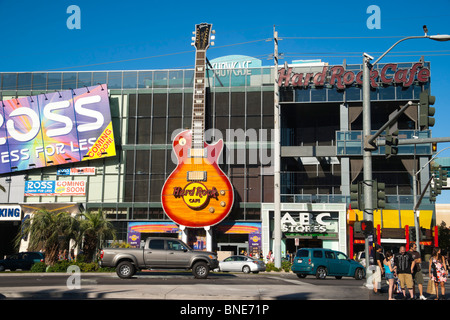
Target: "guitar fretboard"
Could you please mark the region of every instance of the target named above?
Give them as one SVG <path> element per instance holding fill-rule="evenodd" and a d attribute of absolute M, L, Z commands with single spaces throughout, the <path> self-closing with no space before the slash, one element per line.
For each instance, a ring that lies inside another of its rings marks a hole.
<path fill-rule="evenodd" d="M 206 64 L 206 50 L 197 50 L 196 53 L 195 65 L 194 80 L 194 93 L 193 98 L 192 121 L 192 149 L 203 149 L 204 145 L 204 138 L 205 116 L 205 93 L 206 87 L 205 78 L 206 70 L 205 72 Z"/>

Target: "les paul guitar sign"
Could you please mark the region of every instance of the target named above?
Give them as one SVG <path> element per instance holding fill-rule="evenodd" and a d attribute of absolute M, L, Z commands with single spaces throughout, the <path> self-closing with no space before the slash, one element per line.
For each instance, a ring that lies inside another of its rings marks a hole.
<path fill-rule="evenodd" d="M 219 167 L 217 161 L 223 149 L 223 140 L 219 140 L 214 144 L 207 144 L 204 139 L 205 125 L 206 71 L 206 51 L 210 44 L 212 24 L 203 23 L 196 25 L 194 45 L 196 49 L 192 117 L 192 128 L 179 133 L 173 140 L 173 149 L 178 161 L 177 166 L 167 179 L 162 190 L 162 205 L 165 212 L 175 223 L 186 227 L 199 228 L 217 224 L 227 217 L 232 207 L 234 200 L 234 191 L 229 179 Z"/>

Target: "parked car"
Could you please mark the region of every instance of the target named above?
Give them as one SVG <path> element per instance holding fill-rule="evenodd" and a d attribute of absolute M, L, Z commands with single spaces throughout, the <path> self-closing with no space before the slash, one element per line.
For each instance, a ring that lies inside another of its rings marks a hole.
<path fill-rule="evenodd" d="M 106 248 L 101 251 L 99 263 L 100 267 L 111 267 L 116 268 L 117 275 L 121 278 L 131 278 L 137 271 L 147 269 L 178 269 L 191 270 L 196 278 L 206 279 L 210 271 L 218 267 L 217 255 L 212 252 L 194 250 L 180 240 L 172 238 L 156 237 L 148 237 L 143 248 Z"/>
<path fill-rule="evenodd" d="M 8 256 L 6 259 L 0 260 L 0 271 L 4 271 L 7 269 L 14 271 L 18 269 L 25 270 L 30 270 L 33 264 L 39 262 L 44 262 L 45 257 L 43 253 L 39 252 L 22 252 L 18 253 Z"/>
<path fill-rule="evenodd" d="M 265 271 L 266 269 L 265 263 L 261 260 L 256 259 L 251 257 L 240 255 L 235 255 L 227 258 L 220 262 L 219 263 L 219 270 L 226 272 L 238 272 L 251 273 L 249 272 L 257 273 L 260 271 Z"/>
<path fill-rule="evenodd" d="M 340 279 L 344 276 L 353 277 L 358 280 L 365 278 L 365 269 L 363 265 L 355 261 L 348 258 L 344 253 L 330 249 L 316 248 L 301 248 L 296 253 L 293 264 L 291 268 L 294 273 L 296 273 L 299 278 L 303 278 L 309 275 L 315 275 L 317 279 L 325 279 L 327 275 L 334 276 L 338 279 Z"/>

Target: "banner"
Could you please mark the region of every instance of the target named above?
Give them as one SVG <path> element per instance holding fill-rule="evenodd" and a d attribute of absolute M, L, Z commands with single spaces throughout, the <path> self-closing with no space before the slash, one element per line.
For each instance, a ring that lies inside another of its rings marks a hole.
<path fill-rule="evenodd" d="M 95 159 L 116 155 L 107 86 L 101 85 L 14 99 L 1 101 L 0 108 L 0 174 Z"/>
<path fill-rule="evenodd" d="M 82 180 L 67 180 L 49 181 L 26 181 L 24 195 L 27 196 L 85 196 L 86 192 L 86 181 Z"/>

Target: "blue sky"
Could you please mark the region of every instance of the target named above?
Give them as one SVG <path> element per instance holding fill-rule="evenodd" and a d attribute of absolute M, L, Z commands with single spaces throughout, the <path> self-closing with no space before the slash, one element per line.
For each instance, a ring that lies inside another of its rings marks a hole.
<path fill-rule="evenodd" d="M 3 48 L 0 52 L 0 71 L 91 70 L 119 70 L 191 68 L 194 63 L 194 49 L 190 44 L 195 24 L 203 22 L 212 23 L 216 33 L 215 46 L 209 49 L 207 55 L 210 60 L 230 54 L 249 55 L 263 60 L 264 66 L 273 63 L 268 58 L 273 51 L 273 42 L 264 40 L 272 38 L 274 24 L 280 36 L 279 51 L 285 54 L 287 63 L 297 59 L 320 59 L 331 64 L 341 64 L 345 58 L 348 64 L 362 63 L 362 52 L 367 52 L 376 58 L 398 40 L 406 36 L 423 35 L 422 25 L 428 25 L 429 34 L 450 34 L 450 0 L 434 1 L 293 1 L 289 2 L 263 1 L 139 1 L 93 0 L 22 1 L 0 0 L 0 10 L 2 17 Z M 432 94 L 436 96 L 436 124 L 433 130 L 433 137 L 450 136 L 448 128 L 450 100 L 448 87 L 450 83 L 450 42 L 437 42 L 425 39 L 404 41 L 380 62 L 404 62 L 417 61 L 422 55 L 431 62 Z M 80 10 L 80 29 L 69 29 L 66 22 L 73 14 L 66 11 L 70 5 L 76 5 Z M 373 15 L 366 11 L 371 4 L 380 7 L 379 29 L 368 29 L 367 22 Z M 438 203 L 450 203 L 450 191 L 445 191 L 438 199 Z M 440 143 L 437 150 L 449 147 L 450 143 Z M 439 155 L 450 157 L 450 148 Z"/>

